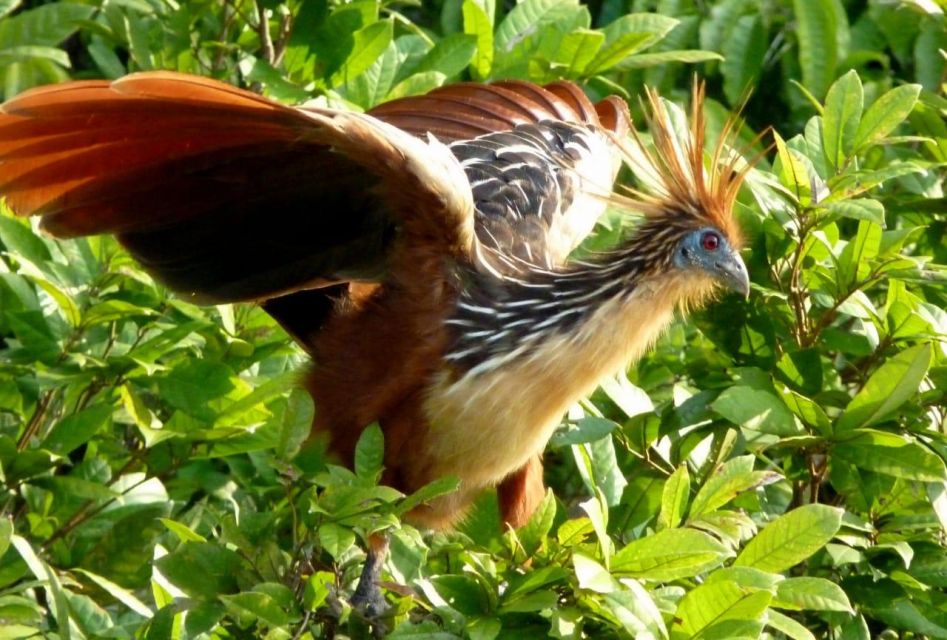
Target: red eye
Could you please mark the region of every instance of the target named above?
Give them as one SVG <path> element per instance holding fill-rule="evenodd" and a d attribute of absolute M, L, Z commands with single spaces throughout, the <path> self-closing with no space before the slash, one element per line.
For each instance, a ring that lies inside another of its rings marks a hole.
<path fill-rule="evenodd" d="M 701 239 L 701 244 L 704 250 L 709 251 L 714 251 L 720 246 L 720 238 L 715 232 L 706 232 Z"/>

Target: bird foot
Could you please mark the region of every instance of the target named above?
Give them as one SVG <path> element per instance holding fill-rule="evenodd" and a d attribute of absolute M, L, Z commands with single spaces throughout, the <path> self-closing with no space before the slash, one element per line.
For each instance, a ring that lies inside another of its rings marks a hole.
<path fill-rule="evenodd" d="M 385 629 L 380 620 L 390 609 L 379 586 L 382 566 L 387 556 L 388 548 L 388 541 L 386 536 L 374 534 L 369 538 L 368 551 L 356 589 L 350 601 L 352 607 L 377 631 Z"/>

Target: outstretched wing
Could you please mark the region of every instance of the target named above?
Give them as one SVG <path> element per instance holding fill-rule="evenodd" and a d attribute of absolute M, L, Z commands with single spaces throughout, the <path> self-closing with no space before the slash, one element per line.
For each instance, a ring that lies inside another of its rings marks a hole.
<path fill-rule="evenodd" d="M 325 109 L 294 109 L 212 80 L 173 73 L 159 72 L 132 75 L 114 82 L 76 82 L 29 91 L 0 106 L 0 193 L 18 215 L 41 215 L 43 226 L 60 237 L 113 232 L 153 274 L 176 290 L 213 302 L 268 298 L 287 291 L 353 279 L 382 280 L 388 248 L 396 232 L 402 236 L 415 234 L 465 258 L 473 243 L 473 212 L 467 180 L 447 148 L 436 142 L 425 142 L 369 116 Z"/>
<path fill-rule="evenodd" d="M 501 256 L 547 268 L 561 264 L 572 250 L 587 236 L 604 209 L 622 159 L 611 136 L 625 137 L 631 125 L 626 103 L 613 95 L 594 105 L 575 84 L 560 81 L 543 87 L 520 81 L 506 81 L 487 85 L 463 84 L 440 88 L 424 96 L 391 102 L 372 110 L 372 114 L 418 136 L 430 132 L 442 140 L 451 141 L 450 148 L 463 167 L 473 192 L 477 236 L 483 245 L 495 250 Z"/>
<path fill-rule="evenodd" d="M 583 229 L 570 230 L 569 199 L 557 196 L 556 216 L 536 218 L 549 207 L 533 205 L 563 186 L 560 179 L 533 180 L 517 187 L 516 156 L 502 152 L 486 157 L 462 140 L 559 121 L 624 133 L 629 123 L 623 102 L 613 97 L 594 106 L 575 85 L 559 82 L 544 88 L 521 82 L 455 85 L 380 106 L 368 116 L 325 109 L 288 107 L 209 79 L 166 72 L 134 74 L 117 81 L 76 82 L 28 91 L 0 107 L 0 193 L 19 215 L 42 215 L 44 227 L 59 236 L 114 232 L 136 258 L 170 287 L 208 302 L 263 299 L 349 280 L 384 281 L 392 244 L 416 238 L 470 260 L 476 219 L 481 241 L 498 250 L 518 238 L 567 236 L 555 246 L 574 246 Z M 497 184 L 474 186 L 481 204 L 474 210 L 469 180 L 491 162 L 499 169 Z M 532 190 L 531 198 L 494 206 L 495 195 L 524 187 Z M 450 150 L 426 137 L 429 133 L 444 142 L 456 142 Z M 543 219 L 543 234 L 529 232 Z M 564 256 L 561 247 L 549 255 Z"/>

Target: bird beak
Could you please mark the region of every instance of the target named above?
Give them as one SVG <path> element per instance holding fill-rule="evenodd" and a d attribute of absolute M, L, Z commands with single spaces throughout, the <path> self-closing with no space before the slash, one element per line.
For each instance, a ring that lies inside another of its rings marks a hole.
<path fill-rule="evenodd" d="M 749 276 L 745 264 L 739 254 L 735 251 L 731 251 L 714 263 L 714 269 L 713 273 L 718 282 L 727 288 L 741 294 L 746 298 L 749 298 L 750 285 Z"/>

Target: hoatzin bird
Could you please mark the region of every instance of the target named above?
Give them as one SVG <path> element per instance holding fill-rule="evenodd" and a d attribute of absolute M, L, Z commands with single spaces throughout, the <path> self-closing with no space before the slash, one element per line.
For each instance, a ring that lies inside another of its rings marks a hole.
<path fill-rule="evenodd" d="M 695 93 L 689 133 L 681 138 L 663 101 L 649 93 L 652 148 L 632 134 L 626 104 L 614 96 L 593 105 L 576 85 L 562 81 L 542 87 L 519 81 L 456 85 L 381 105 L 365 114 L 311 106 L 289 107 L 215 81 L 174 73 L 150 72 L 109 81 L 74 82 L 31 90 L 5 103 L 0 111 L 0 193 L 18 215 L 40 215 L 45 229 L 59 237 L 111 233 L 158 279 L 180 294 L 207 303 L 259 301 L 313 357 L 306 384 L 317 405 L 315 431 L 330 435 L 333 452 L 347 460 L 363 428 L 377 421 L 385 433 L 385 482 L 410 492 L 441 476 L 458 476 L 460 489 L 414 510 L 408 518 L 421 526 L 446 527 L 457 521 L 482 489 L 497 486 L 503 521 L 515 527 L 525 523 L 544 493 L 540 455 L 569 405 L 640 355 L 671 320 L 675 307 L 702 302 L 716 284 L 747 294 L 749 285 L 731 208 L 746 170 L 722 144 L 706 158 L 699 88 Z M 623 157 L 647 184 L 619 199 L 644 218 L 618 247 L 580 262 L 568 258 L 607 207 Z"/>

